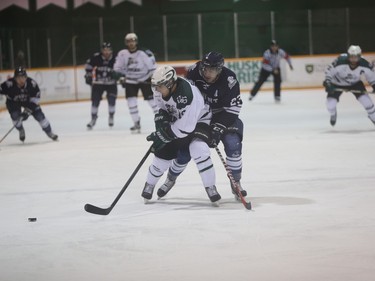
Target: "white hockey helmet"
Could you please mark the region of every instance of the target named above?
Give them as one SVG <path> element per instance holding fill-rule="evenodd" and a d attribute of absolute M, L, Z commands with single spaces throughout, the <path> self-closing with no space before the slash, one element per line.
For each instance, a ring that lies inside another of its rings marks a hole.
<path fill-rule="evenodd" d="M 170 66 L 166 65 L 167 66 L 159 66 L 154 72 L 152 76 L 151 81 L 152 87 L 154 87 L 162 85 L 166 86 L 169 89 L 171 89 L 177 79 L 177 74 L 174 68 Z"/>
<path fill-rule="evenodd" d="M 132 40 L 138 42 L 138 38 L 136 34 L 134 33 L 128 33 L 127 35 L 126 33 L 125 40 L 125 44 L 126 42 L 126 41 L 130 41 Z"/>
<path fill-rule="evenodd" d="M 361 56 L 362 52 L 360 46 L 356 45 L 351 45 L 348 49 L 347 53 L 349 54 L 347 55 L 354 56 Z"/>

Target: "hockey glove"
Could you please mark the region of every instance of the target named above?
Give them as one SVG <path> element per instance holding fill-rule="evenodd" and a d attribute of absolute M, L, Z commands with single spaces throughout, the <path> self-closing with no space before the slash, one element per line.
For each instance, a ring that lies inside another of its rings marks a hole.
<path fill-rule="evenodd" d="M 323 86 L 324 86 L 327 93 L 333 93 L 335 91 L 335 87 L 334 86 L 331 82 L 332 81 L 326 80 L 323 82 Z"/>
<path fill-rule="evenodd" d="M 152 149 L 152 153 L 160 150 L 161 149 L 168 143 L 175 139 L 176 139 L 176 137 L 169 126 L 167 126 L 167 127 L 159 129 L 147 136 L 147 141 L 153 141 Z"/>
<path fill-rule="evenodd" d="M 205 123 L 197 123 L 196 127 L 192 134 L 193 138 L 198 138 L 202 140 L 208 144 L 206 145 L 211 145 L 211 126 Z"/>
<path fill-rule="evenodd" d="M 27 120 L 30 115 L 32 114 L 32 110 L 28 108 L 25 108 L 23 112 L 22 112 L 20 116 L 20 120 L 23 121 Z"/>
<path fill-rule="evenodd" d="M 122 85 L 123 88 L 126 88 L 126 77 L 120 77 L 118 81 L 118 83 Z"/>
<path fill-rule="evenodd" d="M 114 70 L 112 70 L 110 74 L 112 79 L 116 80 L 116 81 L 124 77 L 124 74 L 121 73 Z"/>
<path fill-rule="evenodd" d="M 211 125 L 211 130 L 212 128 L 211 135 L 211 147 L 214 147 L 218 145 L 220 141 L 222 136 L 224 133 L 226 129 L 226 127 L 222 124 L 219 123 L 215 123 Z"/>
<path fill-rule="evenodd" d="M 171 117 L 168 113 L 168 112 L 162 109 L 159 109 L 159 112 L 155 114 L 154 119 L 155 125 L 155 129 L 158 130 L 167 126 L 171 121 Z"/>
<path fill-rule="evenodd" d="M 86 73 L 85 78 L 85 80 L 86 84 L 91 86 L 93 81 L 92 76 L 92 74 L 90 73 Z"/>

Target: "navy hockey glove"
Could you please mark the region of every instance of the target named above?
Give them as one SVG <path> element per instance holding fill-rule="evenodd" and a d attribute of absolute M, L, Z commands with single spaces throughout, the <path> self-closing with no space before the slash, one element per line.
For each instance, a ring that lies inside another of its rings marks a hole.
<path fill-rule="evenodd" d="M 164 128 L 161 128 L 152 133 L 148 136 L 147 137 L 147 141 L 153 141 L 152 153 L 160 150 L 161 149 L 168 143 L 175 139 L 176 139 L 176 137 L 169 126 L 168 126 Z"/>
<path fill-rule="evenodd" d="M 32 110 L 28 108 L 25 108 L 23 112 L 22 112 L 20 116 L 20 120 L 23 121 L 27 120 L 30 115 L 32 114 Z"/>
<path fill-rule="evenodd" d="M 159 109 L 158 113 L 155 114 L 154 119 L 155 125 L 155 129 L 158 130 L 167 126 L 171 121 L 171 117 L 168 113 L 168 112 L 162 109 Z"/>
<path fill-rule="evenodd" d="M 211 125 L 212 130 L 211 133 L 211 147 L 214 147 L 219 144 L 220 140 L 226 129 L 226 128 L 223 124 L 217 123 L 215 123 Z"/>
<path fill-rule="evenodd" d="M 85 78 L 85 80 L 86 84 L 91 86 L 93 81 L 92 76 L 92 74 L 90 73 L 86 73 Z"/>
<path fill-rule="evenodd" d="M 335 91 L 335 87 L 334 86 L 331 82 L 332 81 L 326 80 L 323 82 L 323 86 L 324 86 L 327 93 L 333 93 Z"/>

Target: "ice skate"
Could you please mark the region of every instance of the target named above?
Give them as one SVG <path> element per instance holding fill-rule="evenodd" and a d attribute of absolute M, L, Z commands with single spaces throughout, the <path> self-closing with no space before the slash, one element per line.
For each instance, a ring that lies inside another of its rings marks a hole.
<path fill-rule="evenodd" d="M 24 142 L 25 140 L 25 131 L 23 127 L 22 126 L 19 130 L 19 137 L 20 141 Z"/>
<path fill-rule="evenodd" d="M 242 196 L 245 197 L 247 196 L 247 191 L 243 189 L 240 182 L 238 181 L 239 182 L 235 182 Z M 232 194 L 233 193 L 235 197 L 235 199 L 239 201 L 240 199 L 238 193 L 237 195 L 237 191 L 235 187 L 232 183 L 231 181 Z"/>
<path fill-rule="evenodd" d="M 215 185 L 207 187 L 205 187 L 205 189 L 209 198 L 212 203 L 216 203 L 217 201 L 221 199 L 221 197 L 219 193 L 218 193 Z"/>
<path fill-rule="evenodd" d="M 87 128 L 90 129 L 91 129 L 95 126 L 97 118 L 98 117 L 92 117 L 91 121 L 87 124 Z"/>
<path fill-rule="evenodd" d="M 59 140 L 58 139 L 58 135 L 54 134 L 51 130 L 51 132 L 46 133 L 48 137 L 55 141 Z"/>
<path fill-rule="evenodd" d="M 136 134 L 136 133 L 140 133 L 141 131 L 140 120 L 136 122 L 135 122 L 133 127 L 130 128 L 131 133 Z"/>
<path fill-rule="evenodd" d="M 148 184 L 147 182 L 146 182 L 143 190 L 141 195 L 144 199 L 145 204 L 147 204 L 150 199 L 151 201 L 153 193 L 155 186 L 155 185 Z"/>
<path fill-rule="evenodd" d="M 330 123 L 333 127 L 336 123 L 337 117 L 337 114 L 336 111 L 334 115 L 331 115 L 330 119 Z"/>
<path fill-rule="evenodd" d="M 175 184 L 176 181 L 176 177 L 171 175 L 168 172 L 167 178 L 164 184 L 159 188 L 157 192 L 158 198 L 159 199 L 165 196 Z"/>
<path fill-rule="evenodd" d="M 110 114 L 109 117 L 108 121 L 108 125 L 111 127 L 113 127 L 114 123 L 114 114 Z"/>
<path fill-rule="evenodd" d="M 281 97 L 279 96 L 275 96 L 275 103 L 280 103 L 281 101 Z"/>

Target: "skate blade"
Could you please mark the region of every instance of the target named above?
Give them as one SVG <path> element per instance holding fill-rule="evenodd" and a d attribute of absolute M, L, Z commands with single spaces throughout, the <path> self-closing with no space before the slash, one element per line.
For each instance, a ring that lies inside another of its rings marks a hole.
<path fill-rule="evenodd" d="M 217 202 L 213 202 L 210 204 L 214 207 L 220 207 L 219 201 L 215 201 Z"/>

